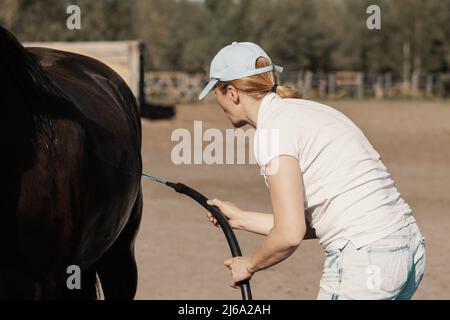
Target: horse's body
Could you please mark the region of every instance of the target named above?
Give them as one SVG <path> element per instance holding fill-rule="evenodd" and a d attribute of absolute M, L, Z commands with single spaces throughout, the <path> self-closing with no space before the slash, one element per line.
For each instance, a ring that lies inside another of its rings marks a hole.
<path fill-rule="evenodd" d="M 40 48 L 25 49 L 5 30 L 0 27 L 0 128 L 0 165 L 2 192 L 0 196 L 0 298 L 96 298 L 96 274 L 100 280 L 105 298 L 134 298 L 137 284 L 137 273 L 134 255 L 134 241 L 140 221 L 142 206 L 140 179 L 142 171 L 140 151 L 141 145 L 141 133 L 140 118 L 136 102 L 129 88 L 119 76 L 107 66 L 91 58 L 55 50 Z M 71 264 L 81 267 L 81 289 L 68 290 L 66 281 L 72 274 L 66 270 Z"/>

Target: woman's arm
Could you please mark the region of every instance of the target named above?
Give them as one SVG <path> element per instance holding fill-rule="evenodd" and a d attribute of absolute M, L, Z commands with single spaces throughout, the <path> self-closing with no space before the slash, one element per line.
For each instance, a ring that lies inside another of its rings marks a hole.
<path fill-rule="evenodd" d="M 242 215 L 241 219 L 237 221 L 239 226 L 235 228 L 266 236 L 269 235 L 270 231 L 273 227 L 274 222 L 274 218 L 273 214 L 256 212 L 251 212 L 245 211 Z M 311 227 L 310 223 L 305 219 L 306 232 L 303 240 L 317 239 L 315 229 Z"/>
<path fill-rule="evenodd" d="M 276 164 L 278 168 L 274 175 L 269 176 L 268 181 L 274 215 L 255 212 L 245 212 L 232 203 L 218 200 L 210 200 L 209 204 L 218 206 L 227 218 L 233 228 L 246 230 L 261 234 L 268 235 L 256 252 L 250 257 L 238 257 L 227 259 L 224 263 L 231 271 L 232 275 L 231 286 L 238 289 L 238 282 L 251 278 L 255 272 L 269 267 L 282 261 L 291 255 L 301 243 L 302 239 L 316 237 L 313 229 L 307 227 L 303 205 L 303 181 L 297 159 L 290 156 L 281 156 L 271 161 L 270 165 Z M 210 221 L 217 226 L 217 221 L 209 214 Z"/>
<path fill-rule="evenodd" d="M 302 175 L 298 164 L 298 160 L 290 156 L 280 156 L 271 161 L 269 165 L 275 172 L 268 176 L 268 182 L 272 206 L 274 212 L 273 217 L 273 225 L 267 237 L 256 252 L 250 257 L 247 267 L 249 272 L 252 273 L 269 267 L 282 261 L 291 255 L 300 244 L 306 233 L 306 225 L 305 221 L 303 192 L 304 194 Z"/>
<path fill-rule="evenodd" d="M 246 231 L 266 236 L 269 235 L 270 231 L 273 227 L 274 223 L 274 217 L 272 213 L 267 213 L 244 211 L 237 207 L 234 203 L 228 202 L 224 202 L 218 199 L 213 199 L 208 202 L 209 204 L 218 206 L 219 208 L 226 217 L 232 228 Z M 309 222 L 305 219 L 306 231 L 304 240 L 313 239 L 317 239 L 315 231 L 311 226 Z M 218 226 L 217 220 L 209 212 L 208 217 L 214 225 Z"/>

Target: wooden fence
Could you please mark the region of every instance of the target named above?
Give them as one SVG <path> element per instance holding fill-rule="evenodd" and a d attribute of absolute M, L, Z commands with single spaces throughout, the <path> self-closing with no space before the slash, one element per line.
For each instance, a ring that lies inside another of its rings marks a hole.
<path fill-rule="evenodd" d="M 313 73 L 309 71 L 302 71 L 294 72 L 283 72 L 280 76 L 280 83 L 293 87 L 300 91 L 305 98 L 328 98 L 332 99 L 349 98 L 363 99 L 368 98 L 431 98 L 435 97 L 450 98 L 450 74 L 445 73 L 424 75 L 413 74 L 411 78 L 405 81 L 389 73 L 381 74 L 365 74 L 361 72 L 347 71 L 341 71 L 330 73 Z M 193 102 L 197 100 L 198 95 L 208 80 L 207 75 L 198 73 L 192 74 L 181 72 L 158 72 L 145 72 L 145 92 L 147 101 L 155 101 L 163 103 Z"/>
<path fill-rule="evenodd" d="M 144 73 L 144 44 L 139 41 L 125 41 L 123 42 L 57 42 L 25 43 L 24 45 L 30 47 L 46 47 L 83 54 L 97 59 L 108 65 L 122 76 L 138 99 L 139 105 L 143 105 L 146 102 L 153 104 L 173 104 L 183 102 L 195 102 L 204 85 L 209 81 L 204 73 L 191 73 L 172 71 L 153 71 Z M 430 98 L 435 97 L 450 98 L 450 73 L 431 74 L 423 75 L 414 72 L 409 79 L 402 79 L 389 73 L 381 74 L 365 74 L 353 71 L 341 71 L 329 73 L 316 73 L 302 70 L 300 71 L 286 71 L 280 74 L 280 83 L 295 88 L 301 92 L 305 98 L 328 98 L 332 99 L 347 98 L 354 98 L 361 99 L 365 98 L 426 97 Z"/>

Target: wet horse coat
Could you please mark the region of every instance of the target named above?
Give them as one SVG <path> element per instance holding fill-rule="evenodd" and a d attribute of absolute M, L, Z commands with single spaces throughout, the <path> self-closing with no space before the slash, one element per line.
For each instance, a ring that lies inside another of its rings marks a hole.
<path fill-rule="evenodd" d="M 12 35 L 0 26 L 0 151 L 0 168 L 2 175 L 0 202 L 0 298 L 50 299 L 55 298 L 93 298 L 97 297 L 96 278 L 98 274 L 105 297 L 113 299 L 129 299 L 134 297 L 137 284 L 137 271 L 134 256 L 134 242 L 142 213 L 142 199 L 140 182 L 142 170 L 141 155 L 141 130 L 139 113 L 135 98 L 126 84 L 113 70 L 96 60 L 76 54 L 43 48 L 24 49 Z M 78 265 L 81 269 L 81 290 L 69 290 L 65 282 L 69 276 L 66 272 L 69 265 Z"/>

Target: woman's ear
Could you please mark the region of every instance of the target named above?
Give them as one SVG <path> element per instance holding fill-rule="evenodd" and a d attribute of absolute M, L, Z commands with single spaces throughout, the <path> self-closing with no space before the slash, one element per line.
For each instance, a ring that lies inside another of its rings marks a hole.
<path fill-rule="evenodd" d="M 230 85 L 227 88 L 227 94 L 232 102 L 237 105 L 238 103 L 239 105 L 239 94 L 237 90 L 234 86 Z"/>

